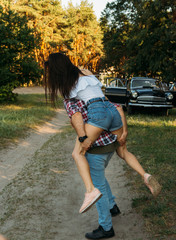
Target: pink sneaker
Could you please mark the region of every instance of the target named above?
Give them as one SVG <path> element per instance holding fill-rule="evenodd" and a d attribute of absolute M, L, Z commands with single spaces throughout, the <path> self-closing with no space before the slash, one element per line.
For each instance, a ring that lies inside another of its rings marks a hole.
<path fill-rule="evenodd" d="M 161 186 L 155 178 L 151 175 L 147 173 L 145 173 L 144 176 L 144 182 L 146 185 L 150 190 L 154 197 L 157 197 L 160 192 L 162 187 Z"/>
<path fill-rule="evenodd" d="M 83 213 L 87 211 L 87 209 L 88 211 L 90 207 L 100 199 L 102 195 L 100 191 L 96 188 L 91 192 L 89 193 L 85 193 L 85 198 L 83 203 L 79 211 L 79 213 Z"/>

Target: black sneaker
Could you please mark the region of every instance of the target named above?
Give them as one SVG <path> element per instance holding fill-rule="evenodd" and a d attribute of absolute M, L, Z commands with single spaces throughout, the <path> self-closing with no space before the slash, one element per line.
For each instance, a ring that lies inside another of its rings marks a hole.
<path fill-rule="evenodd" d="M 85 236 L 86 238 L 91 239 L 97 239 L 110 238 L 114 236 L 115 236 L 115 234 L 113 228 L 113 226 L 109 231 L 105 231 L 102 227 L 103 226 L 99 226 L 98 229 L 94 230 L 92 230 L 94 231 L 90 233 L 86 233 Z"/>
<path fill-rule="evenodd" d="M 115 204 L 112 209 L 110 209 L 111 216 L 114 217 L 120 214 L 121 213 L 120 210 L 116 204 Z"/>

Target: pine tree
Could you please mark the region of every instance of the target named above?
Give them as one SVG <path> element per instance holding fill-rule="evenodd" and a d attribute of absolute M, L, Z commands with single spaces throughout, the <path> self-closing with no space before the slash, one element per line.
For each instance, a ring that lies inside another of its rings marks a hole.
<path fill-rule="evenodd" d="M 86 1 L 81 1 L 81 4 L 75 7 L 70 3 L 67 12 L 67 23 L 68 27 L 66 30 L 65 35 L 70 43 L 70 48 L 68 48 L 68 54 L 75 65 L 80 66 L 86 67 L 93 71 L 97 71 L 100 63 L 100 59 L 103 53 L 102 48 L 102 32 L 99 24 L 93 11 L 93 6 Z"/>
<path fill-rule="evenodd" d="M 36 59 L 40 64 L 42 66 L 48 55 L 51 52 L 60 50 L 64 41 L 63 32 L 62 28 L 64 28 L 65 24 L 65 19 L 64 21 L 65 13 L 63 9 L 62 9 L 60 1 L 54 0 L 51 1 L 47 0 L 17 0 L 11 6 L 14 10 L 22 16 L 26 16 L 28 20 L 28 25 L 34 28 L 36 36 L 40 35 L 41 40 L 40 45 L 40 49 L 35 49 L 35 53 Z"/>
<path fill-rule="evenodd" d="M 0 57 L 1 55 L 0 62 L 0 101 L 11 101 L 15 100 L 15 96 L 12 92 L 13 89 L 23 83 L 28 83 L 32 80 L 34 82 L 39 80 L 41 76 L 41 70 L 37 64 L 34 59 L 34 51 L 33 53 L 34 45 L 38 42 L 36 38 L 34 38 L 33 30 L 27 26 L 27 20 L 25 16 L 21 17 L 9 9 L 7 9 L 0 7 Z"/>
<path fill-rule="evenodd" d="M 142 1 L 130 0 L 117 0 L 107 5 L 102 15 L 101 23 L 104 33 L 105 62 L 108 66 L 112 66 L 119 70 L 125 71 L 130 75 L 137 75 L 159 77 L 166 81 L 172 81 L 176 78 L 176 74 L 175 70 L 176 64 L 175 58 L 176 54 L 176 36 L 175 11 L 175 5 L 174 1 L 168 0 L 169 1 L 161 0 L 146 0 Z M 113 59 L 113 52 L 115 53 Z"/>
<path fill-rule="evenodd" d="M 98 69 L 101 57 L 103 55 L 102 46 L 102 32 L 99 24 L 93 11 L 93 6 L 86 1 L 82 1 L 81 4 L 74 7 L 72 3 L 70 3 L 68 8 L 64 10 L 61 5 L 61 2 L 56 0 L 48 1 L 50 0 L 14 0 L 11 4 L 11 8 L 22 16 L 26 16 L 28 20 L 28 26 L 33 27 L 35 31 L 36 38 L 41 37 L 40 48 L 35 49 L 35 55 L 36 61 L 40 63 L 42 67 L 44 62 L 47 58 L 51 52 L 56 52 L 61 51 L 66 53 L 71 59 L 75 65 L 77 65 L 88 68 L 93 71 L 97 71 Z M 3 0 L 4 3 L 6 0 Z"/>
<path fill-rule="evenodd" d="M 132 12 L 130 11 L 129 10 L 127 15 L 125 10 L 130 9 L 130 2 L 128 1 L 122 0 L 118 0 L 107 4 L 106 7 L 102 13 L 100 19 L 101 27 L 104 33 L 103 42 L 105 54 L 103 61 L 103 67 L 116 72 L 116 76 L 121 77 L 125 76 L 124 64 L 127 58 L 126 43 L 129 37 L 130 32 L 132 28 Z"/>

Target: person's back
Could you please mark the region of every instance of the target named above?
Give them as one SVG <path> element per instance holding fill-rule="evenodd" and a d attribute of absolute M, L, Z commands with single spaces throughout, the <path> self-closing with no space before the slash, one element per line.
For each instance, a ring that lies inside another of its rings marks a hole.
<path fill-rule="evenodd" d="M 80 76 L 76 85 L 72 90 L 70 93 L 70 97 L 68 98 L 75 98 L 79 100 L 81 100 L 85 102 L 86 105 L 88 101 L 93 98 L 103 98 L 104 96 L 104 95 L 101 89 L 102 85 L 102 83 L 93 75 L 86 75 L 84 76 Z"/>

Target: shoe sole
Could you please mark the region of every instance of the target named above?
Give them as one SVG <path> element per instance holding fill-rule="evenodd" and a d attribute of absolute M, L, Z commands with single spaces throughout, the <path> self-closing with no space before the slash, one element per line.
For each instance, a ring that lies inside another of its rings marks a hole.
<path fill-rule="evenodd" d="M 89 239 L 96 239 L 94 240 L 99 239 L 107 239 L 112 238 L 116 235 L 114 234 L 110 236 L 104 236 L 100 238 L 95 238 L 89 237 L 85 235 L 86 238 Z"/>
<path fill-rule="evenodd" d="M 98 197 L 97 195 L 96 197 L 87 207 L 83 209 L 80 213 L 83 213 L 89 210 L 102 196 L 102 193 L 99 193 Z"/>
<path fill-rule="evenodd" d="M 150 178 L 149 176 L 148 183 L 151 187 L 152 185 L 153 191 L 153 193 L 152 193 L 154 197 L 157 197 L 161 191 L 162 186 L 161 188 L 161 186 L 156 179 L 152 176 Z"/>

